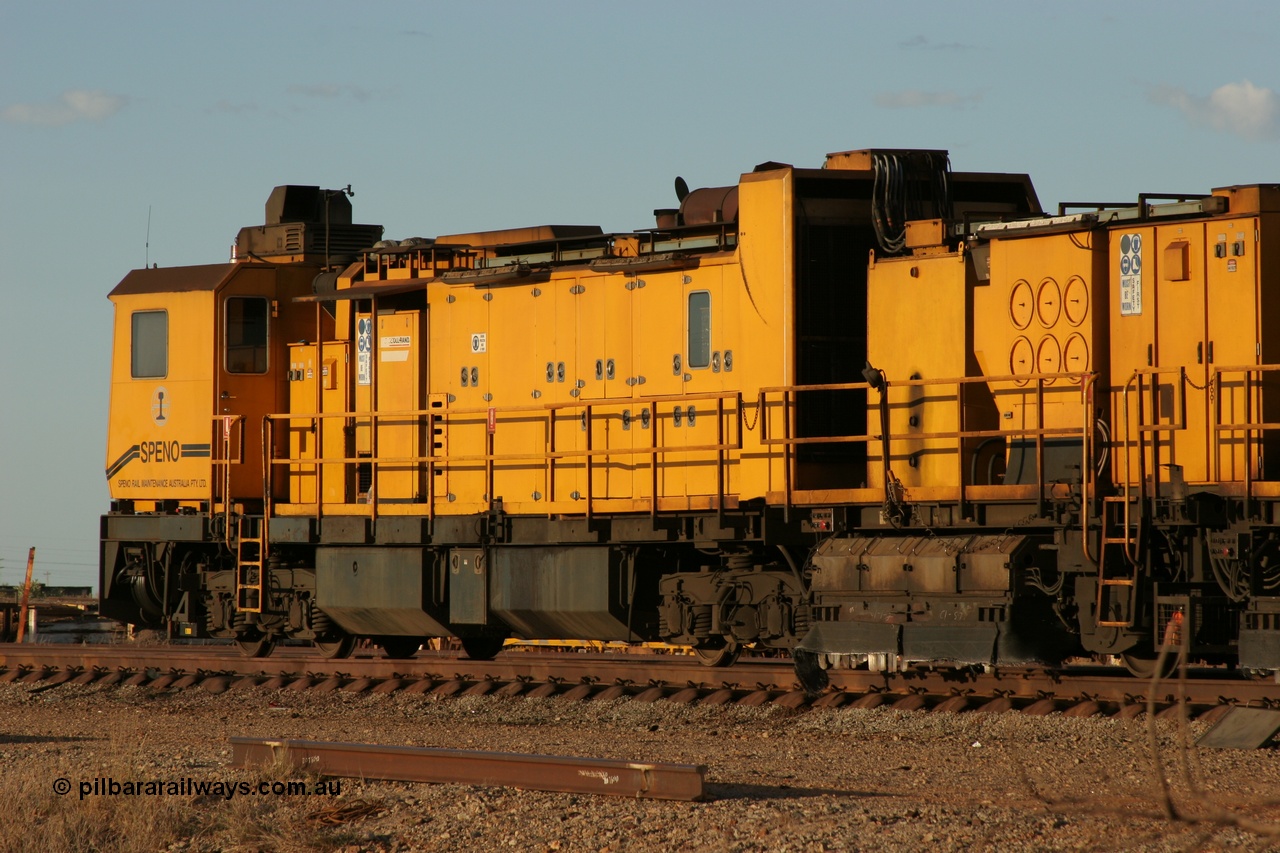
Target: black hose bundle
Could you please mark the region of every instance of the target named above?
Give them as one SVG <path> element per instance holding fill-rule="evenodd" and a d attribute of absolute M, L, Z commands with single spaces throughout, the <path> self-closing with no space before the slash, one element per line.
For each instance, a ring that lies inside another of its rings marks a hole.
<path fill-rule="evenodd" d="M 875 153 L 872 159 L 874 175 L 872 206 L 873 224 L 880 248 L 887 254 L 898 254 L 906 248 L 906 223 L 911 220 L 934 218 L 951 219 L 952 215 L 949 175 L 950 171 L 949 157 L 944 152 L 911 152 L 907 153 Z"/>

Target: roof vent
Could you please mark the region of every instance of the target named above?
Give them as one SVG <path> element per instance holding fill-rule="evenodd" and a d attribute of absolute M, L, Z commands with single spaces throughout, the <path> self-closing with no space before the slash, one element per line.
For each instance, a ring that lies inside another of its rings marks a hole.
<path fill-rule="evenodd" d="M 343 190 L 322 190 L 317 186 L 284 185 L 275 187 L 266 202 L 264 224 L 269 225 L 299 222 L 313 224 L 323 224 L 326 220 L 326 204 L 327 208 L 327 220 L 330 225 L 352 225 L 352 209 L 350 201 Z"/>

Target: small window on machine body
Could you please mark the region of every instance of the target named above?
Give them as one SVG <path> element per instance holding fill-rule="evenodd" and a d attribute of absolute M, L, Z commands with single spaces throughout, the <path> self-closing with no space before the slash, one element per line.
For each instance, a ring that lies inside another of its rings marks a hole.
<path fill-rule="evenodd" d="M 268 300 L 263 297 L 228 297 L 225 304 L 225 368 L 228 373 L 241 374 L 265 374 L 268 369 Z"/>
<path fill-rule="evenodd" d="M 163 378 L 167 376 L 168 330 L 168 320 L 167 311 L 159 310 L 133 312 L 131 319 L 131 378 Z"/>
<path fill-rule="evenodd" d="M 687 337 L 687 366 L 691 369 L 703 369 L 711 366 L 711 295 L 709 291 L 693 291 L 688 294 Z"/>

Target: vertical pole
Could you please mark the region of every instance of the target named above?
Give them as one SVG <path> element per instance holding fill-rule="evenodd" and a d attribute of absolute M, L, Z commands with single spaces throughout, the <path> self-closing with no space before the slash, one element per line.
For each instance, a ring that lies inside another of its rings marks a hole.
<path fill-rule="evenodd" d="M 956 385 L 957 393 L 957 481 L 959 486 L 958 501 L 958 508 L 961 519 L 968 516 L 965 490 L 967 484 L 966 479 L 965 434 L 966 428 L 964 398 L 967 386 L 963 381 L 958 381 Z M 976 469 L 976 459 L 974 463 Z"/>
<path fill-rule="evenodd" d="M 371 298 L 370 319 L 370 406 L 370 470 L 369 503 L 371 523 L 376 523 L 377 517 L 378 481 L 379 462 L 378 457 L 378 363 L 380 353 L 378 321 L 378 303 L 376 295 Z"/>
<path fill-rule="evenodd" d="M 24 641 L 32 580 L 35 552 L 35 547 L 31 547 L 29 551 L 25 580 L 20 607 L 16 642 L 20 643 Z"/>
<path fill-rule="evenodd" d="M 782 393 L 783 438 L 783 479 L 784 523 L 790 523 L 792 476 L 792 450 L 791 439 L 792 435 L 791 414 L 791 388 L 787 388 Z"/>
<path fill-rule="evenodd" d="M 1035 445 L 1036 451 L 1037 515 L 1040 519 L 1046 516 L 1045 492 L 1045 436 L 1044 379 L 1036 378 L 1036 426 Z"/>
<path fill-rule="evenodd" d="M 316 519 L 322 518 L 323 513 L 323 489 L 324 467 L 320 460 L 325 456 L 324 449 L 324 407 L 323 403 L 324 367 L 324 340 L 322 332 L 321 303 L 316 301 L 315 308 L 316 382 L 315 399 L 315 411 L 317 415 L 315 423 L 315 438 L 314 455 L 316 460 L 314 469 L 315 475 Z M 341 388 L 338 384 L 337 367 L 335 359 L 333 382 L 336 388 Z M 299 465 L 298 469 L 300 474 L 303 466 Z M 329 204 L 326 198 L 326 213 Z"/>
<path fill-rule="evenodd" d="M 592 437 L 592 431 L 593 427 L 591 413 L 593 407 L 589 403 L 584 406 L 583 415 L 585 419 L 586 435 L 585 477 L 586 475 L 585 492 L 587 504 L 585 516 L 589 521 L 592 517 L 593 487 L 592 473 L 592 452 L 593 448 Z"/>
<path fill-rule="evenodd" d="M 717 486 L 717 519 L 718 525 L 722 530 L 725 525 L 725 498 L 726 486 L 724 420 L 724 396 L 717 396 L 717 448 L 716 452 Z"/>
<path fill-rule="evenodd" d="M 650 517 L 656 522 L 658 503 L 659 498 L 658 453 L 659 442 L 658 435 L 659 424 L 657 403 L 648 403 L 651 427 L 650 434 L 650 478 L 651 498 Z"/>
<path fill-rule="evenodd" d="M 546 496 L 548 503 L 548 518 L 552 517 L 552 508 L 556 499 L 556 455 L 557 450 L 556 439 L 556 415 L 559 410 L 552 404 L 548 410 L 547 459 Z"/>

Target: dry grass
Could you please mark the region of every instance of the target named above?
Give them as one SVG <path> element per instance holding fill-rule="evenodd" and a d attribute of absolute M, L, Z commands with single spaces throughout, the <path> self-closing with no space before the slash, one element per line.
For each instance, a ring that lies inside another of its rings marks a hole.
<path fill-rule="evenodd" d="M 379 841 L 349 824 L 324 819 L 337 805 L 356 804 L 349 812 L 362 817 L 378 813 L 377 805 L 325 796 L 276 796 L 148 795 L 80 796 L 78 784 L 86 775 L 117 780 L 173 780 L 166 774 L 143 769 L 149 764 L 145 753 L 138 753 L 136 762 L 115 758 L 109 765 L 90 768 L 85 760 L 65 761 L 50 775 L 48 769 L 8 771 L 0 780 L 0 798 L 10 819 L 0 822 L 0 853 L 85 853 L 90 850 L 135 853 L 170 850 L 193 851 L 260 851 L 274 853 L 300 853 L 304 851 L 331 851 L 354 845 L 361 849 L 377 849 Z M 305 781 L 310 787 L 321 781 L 281 764 L 245 771 L 220 767 L 195 769 L 183 774 L 195 779 L 245 783 Z M 71 780 L 71 790 L 61 796 L 53 790 L 55 778 Z M 112 755 L 128 754 L 128 750 L 111 750 Z"/>

